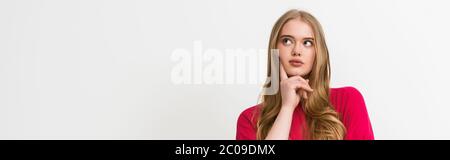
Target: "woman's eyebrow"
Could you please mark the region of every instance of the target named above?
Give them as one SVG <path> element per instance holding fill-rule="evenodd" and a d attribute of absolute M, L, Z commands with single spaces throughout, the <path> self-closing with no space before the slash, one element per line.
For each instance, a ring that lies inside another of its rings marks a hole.
<path fill-rule="evenodd" d="M 295 37 L 290 35 L 281 35 L 280 38 L 287 37 L 294 39 L 295 39 Z M 303 40 L 314 40 L 314 37 L 304 37 Z"/>
<path fill-rule="evenodd" d="M 296 38 L 290 35 L 281 35 L 280 38 L 287 37 L 294 39 Z"/>

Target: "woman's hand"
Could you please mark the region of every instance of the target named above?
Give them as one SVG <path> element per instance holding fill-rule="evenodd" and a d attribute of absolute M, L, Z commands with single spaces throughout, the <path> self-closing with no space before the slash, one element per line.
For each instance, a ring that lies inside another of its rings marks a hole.
<path fill-rule="evenodd" d="M 281 79 L 280 86 L 280 90 L 282 98 L 282 104 L 281 109 L 277 116 L 272 127 L 268 133 L 266 140 L 285 140 L 289 139 L 290 129 L 292 121 L 293 112 L 302 98 L 307 99 L 307 92 L 313 92 L 312 88 L 309 86 L 308 81 L 299 76 L 294 76 L 288 77 L 286 71 L 285 73 L 284 67 L 280 63 L 280 75 Z"/>
<path fill-rule="evenodd" d="M 290 111 L 293 111 L 297 106 L 300 102 L 302 98 L 307 100 L 308 96 L 307 92 L 312 92 L 313 90 L 309 85 L 309 80 L 305 80 L 300 76 L 294 76 L 288 77 L 288 76 L 282 64 L 280 64 L 280 74 L 281 80 L 280 85 L 282 101 L 282 109 L 286 109 Z"/>

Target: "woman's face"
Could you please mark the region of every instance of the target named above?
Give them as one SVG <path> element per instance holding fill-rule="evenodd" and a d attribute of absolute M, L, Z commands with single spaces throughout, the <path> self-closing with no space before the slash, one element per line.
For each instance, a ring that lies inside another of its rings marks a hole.
<path fill-rule="evenodd" d="M 280 32 L 277 44 L 277 48 L 279 49 L 280 57 L 281 62 L 288 76 L 293 76 L 298 75 L 304 77 L 309 74 L 312 69 L 313 64 L 315 59 L 315 44 L 313 31 L 312 27 L 308 24 L 304 22 L 299 19 L 292 19 L 285 23 Z"/>

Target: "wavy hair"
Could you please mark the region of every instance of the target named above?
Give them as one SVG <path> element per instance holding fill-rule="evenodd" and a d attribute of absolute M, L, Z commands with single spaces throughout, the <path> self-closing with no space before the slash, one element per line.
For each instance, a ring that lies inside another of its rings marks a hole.
<path fill-rule="evenodd" d="M 301 101 L 307 124 L 307 130 L 305 130 L 305 139 L 320 140 L 339 140 L 344 138 L 346 129 L 342 122 L 340 121 L 339 116 L 332 105 L 329 100 L 329 84 L 331 71 L 330 70 L 330 65 L 328 51 L 325 40 L 323 30 L 317 19 L 310 14 L 304 11 L 294 9 L 288 11 L 278 19 L 272 29 L 270 37 L 268 49 L 269 53 L 268 59 L 267 76 L 270 77 L 271 73 L 271 65 L 270 53 L 272 49 L 277 49 L 278 36 L 282 28 L 289 20 L 298 19 L 308 24 L 312 27 L 314 33 L 315 49 L 315 60 L 311 71 L 308 75 L 310 85 L 314 91 L 314 92 L 308 94 L 308 99 Z M 265 139 L 275 120 L 281 108 L 281 94 L 279 89 L 275 95 L 263 95 L 257 122 L 257 139 Z M 271 84 L 270 82 L 264 86 L 268 88 Z"/>

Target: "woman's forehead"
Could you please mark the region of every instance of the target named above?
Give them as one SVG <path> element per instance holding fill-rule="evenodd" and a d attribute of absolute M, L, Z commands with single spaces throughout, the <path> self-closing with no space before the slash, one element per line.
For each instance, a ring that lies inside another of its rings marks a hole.
<path fill-rule="evenodd" d="M 307 23 L 299 19 L 292 19 L 285 23 L 279 35 L 281 36 L 284 35 L 288 35 L 292 36 L 297 39 L 309 38 L 313 38 L 314 36 L 313 30 L 311 26 Z"/>

